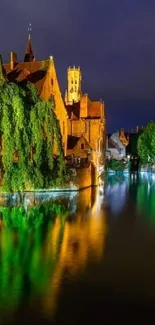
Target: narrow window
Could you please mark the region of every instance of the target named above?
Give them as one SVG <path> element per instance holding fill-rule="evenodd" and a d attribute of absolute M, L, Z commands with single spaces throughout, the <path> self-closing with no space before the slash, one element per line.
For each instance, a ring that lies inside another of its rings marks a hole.
<path fill-rule="evenodd" d="M 65 122 L 63 120 L 63 135 L 65 135 Z"/>
<path fill-rule="evenodd" d="M 81 148 L 83 151 L 84 147 L 84 143 L 81 144 Z"/>

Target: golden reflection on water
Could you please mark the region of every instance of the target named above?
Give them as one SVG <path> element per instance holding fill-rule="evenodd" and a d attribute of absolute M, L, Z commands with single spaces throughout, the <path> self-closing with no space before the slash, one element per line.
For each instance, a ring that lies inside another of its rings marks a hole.
<path fill-rule="evenodd" d="M 18 229 L 12 229 L 10 225 L 6 224 L 3 219 L 5 214 L 6 221 L 10 220 L 8 216 L 10 210 L 5 210 L 5 212 L 0 220 L 0 308 L 4 309 L 10 313 L 16 311 L 22 302 L 26 300 L 28 305 L 34 306 L 37 299 L 37 307 L 41 305 L 42 310 L 46 315 L 53 314 L 58 303 L 59 294 L 63 285 L 64 277 L 71 278 L 75 277 L 85 270 L 89 263 L 96 263 L 102 258 L 104 251 L 107 228 L 106 221 L 106 215 L 103 206 L 103 196 L 100 195 L 99 191 L 90 188 L 80 192 L 77 201 L 73 199 L 70 205 L 75 207 L 71 213 L 69 208 L 64 215 L 56 215 L 48 224 L 45 231 L 42 225 L 38 228 L 34 226 L 34 230 L 29 233 L 24 220 L 28 220 L 22 217 L 23 211 L 19 209 L 11 210 L 11 225 L 17 223 Z M 49 214 L 49 209 L 45 206 L 44 210 L 35 210 L 34 215 L 36 221 Z M 21 218 L 23 218 L 23 223 L 21 222 Z"/>
<path fill-rule="evenodd" d="M 53 230 L 49 230 L 48 241 L 46 242 L 48 253 L 49 255 L 51 247 L 51 254 L 56 254 L 56 243 L 63 226 L 63 236 L 59 253 L 59 260 L 54 274 L 52 277 L 44 297 L 44 311 L 47 313 L 53 313 L 56 307 L 58 294 L 61 289 L 61 287 L 64 276 L 73 277 L 77 275 L 85 269 L 89 262 L 97 262 L 102 258 L 104 251 L 106 235 L 107 232 L 106 215 L 102 205 L 103 203 L 99 193 L 90 188 L 79 193 L 79 208 L 75 216 L 71 220 L 67 220 L 62 226 L 60 219 L 57 219 Z"/>

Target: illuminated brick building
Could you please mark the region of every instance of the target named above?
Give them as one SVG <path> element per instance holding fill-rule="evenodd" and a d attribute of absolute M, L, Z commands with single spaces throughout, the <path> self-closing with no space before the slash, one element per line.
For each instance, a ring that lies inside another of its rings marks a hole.
<path fill-rule="evenodd" d="M 99 163 L 98 159 L 103 163 L 106 138 L 105 108 L 103 101 L 94 101 L 90 100 L 88 94 L 82 94 L 81 85 L 82 78 L 82 74 L 80 68 L 72 67 L 74 68 L 68 67 L 67 73 L 68 89 L 66 90 L 65 97 L 66 108 L 68 116 L 68 138 L 67 153 L 82 157 L 89 157 L 95 164 Z"/>
<path fill-rule="evenodd" d="M 70 155 L 74 155 L 80 157 L 88 158 L 93 161 L 96 166 L 100 158 L 103 162 L 103 159 L 106 140 L 105 131 L 105 118 L 104 103 L 101 101 L 91 101 L 87 94 L 82 94 L 81 86 L 82 76 L 80 68 L 73 67 L 67 70 L 67 78 L 68 84 L 65 96 L 65 104 L 62 97 L 58 80 L 53 56 L 51 56 L 46 60 L 37 61 L 34 55 L 31 41 L 31 37 L 29 33 L 24 59 L 19 63 L 16 53 L 12 52 L 10 54 L 10 62 L 3 64 L 7 78 L 11 82 L 22 80 L 26 80 L 34 84 L 38 91 L 39 96 L 44 100 L 52 97 L 55 101 L 55 111 L 60 124 L 63 144 L 65 156 Z"/>

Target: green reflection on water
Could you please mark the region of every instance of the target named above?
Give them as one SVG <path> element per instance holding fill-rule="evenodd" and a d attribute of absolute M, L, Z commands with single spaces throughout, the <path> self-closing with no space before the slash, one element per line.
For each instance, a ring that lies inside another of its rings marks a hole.
<path fill-rule="evenodd" d="M 37 299 L 37 304 L 36 308 L 42 310 L 47 314 L 52 312 L 55 308 L 57 304 L 57 298 L 62 285 L 63 278 L 66 273 L 72 277 L 87 266 L 88 260 L 97 261 L 100 259 L 103 253 L 106 230 L 106 221 L 104 213 L 100 217 L 100 199 L 96 199 L 96 194 L 92 192 L 92 188 L 80 193 L 78 199 L 78 203 L 74 200 L 65 199 L 61 198 L 61 200 L 45 202 L 32 207 L 16 206 L 12 207 L 0 206 L 0 213 L 1 220 L 0 227 L 0 308 L 4 313 L 14 311 L 22 304 L 26 301 L 27 304 L 34 304 Z"/>
<path fill-rule="evenodd" d="M 114 174 L 107 174 L 106 177 L 106 183 L 111 186 L 111 189 L 114 185 L 118 185 L 124 184 L 124 181 L 128 186 L 128 190 L 125 195 L 125 199 L 127 206 L 131 203 L 127 200 L 131 200 L 135 203 L 136 213 L 140 213 L 138 214 L 145 216 L 145 218 L 153 224 L 155 225 L 155 175 L 150 173 L 144 173 L 126 174 L 116 173 Z M 116 190 L 119 198 L 122 200 L 120 193 L 119 193 L 117 187 Z"/>
<path fill-rule="evenodd" d="M 26 211 L 24 207 L 0 207 L 1 219 L 0 246 L 1 253 L 0 264 L 0 305 L 4 308 L 10 309 L 18 304 L 20 299 L 26 293 L 28 294 L 29 289 L 33 284 L 33 290 L 36 294 L 44 289 L 48 282 L 49 276 L 55 269 L 57 261 L 56 255 L 51 254 L 45 255 L 43 249 L 43 245 L 46 235 L 49 230 L 51 231 L 54 225 L 56 217 L 60 219 L 60 225 L 61 225 L 59 233 L 57 237 L 57 250 L 58 250 L 64 224 L 65 218 L 67 214 L 67 207 L 63 204 L 47 202 L 29 209 Z"/>
<path fill-rule="evenodd" d="M 137 208 L 139 212 L 145 214 L 146 217 L 147 215 L 149 219 L 154 225 L 155 221 L 155 181 L 154 176 L 147 174 L 143 174 L 145 175 L 140 175 L 139 178 L 137 185 L 137 198 L 136 200 L 137 204 Z"/>
<path fill-rule="evenodd" d="M 123 183 L 125 181 L 127 182 L 129 178 L 129 173 L 117 172 L 111 174 L 109 173 L 108 173 L 105 175 L 105 179 L 106 183 L 110 185 L 114 185 L 119 183 Z"/>

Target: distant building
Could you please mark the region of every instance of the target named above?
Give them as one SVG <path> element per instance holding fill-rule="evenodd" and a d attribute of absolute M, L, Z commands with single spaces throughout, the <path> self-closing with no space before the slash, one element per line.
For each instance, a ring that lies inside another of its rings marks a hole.
<path fill-rule="evenodd" d="M 125 135 L 124 130 L 125 129 L 121 129 L 121 131 L 116 132 L 109 136 L 107 136 L 106 147 L 106 158 L 109 159 L 113 159 L 120 160 L 124 158 L 126 158 L 126 147 L 128 144 L 128 140 Z"/>
<path fill-rule="evenodd" d="M 119 138 L 124 145 L 127 146 L 129 143 L 129 135 L 127 134 L 125 134 L 124 128 L 121 128 L 119 135 Z"/>

